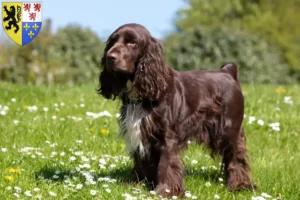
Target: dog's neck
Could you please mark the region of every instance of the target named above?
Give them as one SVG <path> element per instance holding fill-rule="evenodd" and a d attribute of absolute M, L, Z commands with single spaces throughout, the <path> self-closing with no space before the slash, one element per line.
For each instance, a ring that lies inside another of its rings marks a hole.
<path fill-rule="evenodd" d="M 137 104 L 141 102 L 142 102 L 142 100 L 138 95 L 134 87 L 133 88 L 133 83 L 129 78 L 126 83 L 126 87 L 124 91 L 124 95 L 125 95 L 127 100 L 130 101 L 127 103 L 133 104 Z"/>

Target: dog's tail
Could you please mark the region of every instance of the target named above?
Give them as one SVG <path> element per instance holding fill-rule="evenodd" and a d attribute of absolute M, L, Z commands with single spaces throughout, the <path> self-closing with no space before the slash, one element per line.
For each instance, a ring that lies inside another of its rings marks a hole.
<path fill-rule="evenodd" d="M 238 77 L 237 64 L 236 64 L 232 62 L 230 63 L 226 63 L 222 65 L 221 70 L 221 71 L 231 75 L 234 79 L 236 81 L 239 83 Z"/>

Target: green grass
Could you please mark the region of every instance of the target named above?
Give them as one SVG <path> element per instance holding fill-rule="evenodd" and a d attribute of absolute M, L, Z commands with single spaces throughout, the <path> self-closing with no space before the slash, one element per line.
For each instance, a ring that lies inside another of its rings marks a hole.
<path fill-rule="evenodd" d="M 0 199 L 17 199 L 14 195 L 18 194 L 20 199 L 31 199 L 40 196 L 45 199 L 125 199 L 124 194 L 128 194 L 139 199 L 156 199 L 143 184 L 133 184 L 128 181 L 132 164 L 124 150 L 123 140 L 117 137 L 118 127 L 115 115 L 119 112 L 120 102 L 106 101 L 95 93 L 96 85 L 89 85 L 77 87 L 48 87 L 20 86 L 0 83 L 0 102 L 2 114 L 5 105 L 9 108 L 4 115 L 0 115 Z M 259 186 L 259 190 L 255 192 L 239 192 L 231 193 L 224 187 L 219 170 L 220 158 L 213 159 L 209 157 L 209 152 L 203 148 L 192 143 L 182 156 L 186 169 L 185 183 L 187 191 L 198 199 L 212 200 L 216 194 L 222 199 L 250 199 L 266 193 L 273 197 L 269 199 L 281 199 L 296 200 L 300 199 L 300 139 L 299 134 L 300 88 L 296 86 L 284 87 L 286 91 L 278 94 L 275 91 L 278 86 L 272 86 L 244 85 L 243 90 L 246 98 L 245 117 L 244 123 L 247 137 L 247 141 L 254 182 Z M 87 116 L 86 112 L 98 113 L 105 110 L 111 113 L 113 117 L 106 117 L 92 118 Z M 275 122 L 280 122 L 280 131 L 272 130 L 269 124 Z M 292 96 L 293 106 L 284 102 L 284 96 Z M 37 111 L 30 111 L 27 106 L 37 106 Z M 255 116 L 256 120 L 249 124 L 249 116 Z M 257 124 L 259 119 L 264 120 L 264 125 Z M 103 130 L 109 130 L 109 134 L 102 134 Z M 91 190 L 97 191 L 95 196 L 91 195 Z M 54 192 L 57 196 L 51 196 L 49 192 Z M 43 111 L 44 106 L 48 108 L 47 112 Z M 15 187 L 19 187 L 22 191 L 17 191 Z M 32 197 L 26 195 L 29 190 Z M 98 167 L 101 162 L 103 167 Z M 17 99 L 13 103 L 12 98 Z M 52 117 L 56 115 L 56 121 Z M 18 124 L 13 123 L 18 120 Z M 72 157 L 77 159 L 72 161 Z"/>

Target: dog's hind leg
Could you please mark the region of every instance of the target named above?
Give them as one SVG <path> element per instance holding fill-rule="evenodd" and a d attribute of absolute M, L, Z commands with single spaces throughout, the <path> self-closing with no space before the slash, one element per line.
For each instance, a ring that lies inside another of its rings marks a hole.
<path fill-rule="evenodd" d="M 223 170 L 225 177 L 226 183 L 229 189 L 229 190 L 233 191 L 241 189 L 254 189 L 251 181 L 250 168 L 249 164 L 247 160 L 247 156 L 246 139 L 242 125 L 243 119 L 243 112 L 244 108 L 243 103 L 243 99 L 242 95 L 236 95 L 232 97 L 241 103 L 234 102 L 227 106 L 227 109 L 225 113 L 223 133 L 222 132 L 220 147 L 220 152 L 223 158 L 222 165 Z"/>

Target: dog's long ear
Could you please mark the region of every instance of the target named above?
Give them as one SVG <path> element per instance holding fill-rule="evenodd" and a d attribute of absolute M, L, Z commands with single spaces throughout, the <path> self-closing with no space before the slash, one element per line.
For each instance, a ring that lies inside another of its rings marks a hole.
<path fill-rule="evenodd" d="M 106 54 L 109 49 L 108 45 L 107 45 L 104 50 L 104 54 L 101 60 L 102 70 L 99 77 L 99 85 L 98 94 L 100 94 L 107 99 L 111 99 L 115 100 L 120 94 L 123 88 L 125 87 L 126 83 L 126 77 L 120 76 L 122 75 L 114 72 L 110 72 L 107 68 L 106 63 Z"/>
<path fill-rule="evenodd" d="M 147 46 L 146 47 L 142 56 L 138 62 L 135 74 L 134 81 L 134 87 L 139 97 L 144 98 L 151 100 L 158 100 L 165 92 L 167 87 L 167 83 L 169 76 L 169 72 L 167 67 L 164 62 L 163 51 L 161 46 L 157 40 L 151 37 Z"/>

